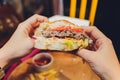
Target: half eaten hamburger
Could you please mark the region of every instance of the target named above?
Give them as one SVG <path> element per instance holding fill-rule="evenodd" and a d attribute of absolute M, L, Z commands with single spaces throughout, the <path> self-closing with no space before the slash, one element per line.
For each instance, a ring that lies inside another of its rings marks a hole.
<path fill-rule="evenodd" d="M 36 29 L 34 33 L 35 41 L 35 48 L 37 48 L 43 50 L 51 50 L 66 51 L 71 51 L 81 48 L 86 48 L 90 46 L 93 42 L 92 39 L 89 38 L 84 32 L 83 28 L 72 23 L 68 21 L 64 20 L 56 20 L 58 21 L 50 22 L 45 22 L 41 23 L 39 27 L 37 28 Z"/>

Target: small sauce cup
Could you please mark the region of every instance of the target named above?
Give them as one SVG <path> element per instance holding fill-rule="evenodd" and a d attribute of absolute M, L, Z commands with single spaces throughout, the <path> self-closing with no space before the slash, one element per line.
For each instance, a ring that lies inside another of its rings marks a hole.
<path fill-rule="evenodd" d="M 33 55 L 32 61 L 36 70 L 39 72 L 40 72 L 50 69 L 51 66 L 53 62 L 53 56 L 51 54 L 44 52 L 46 53 L 39 53 L 34 56 Z"/>

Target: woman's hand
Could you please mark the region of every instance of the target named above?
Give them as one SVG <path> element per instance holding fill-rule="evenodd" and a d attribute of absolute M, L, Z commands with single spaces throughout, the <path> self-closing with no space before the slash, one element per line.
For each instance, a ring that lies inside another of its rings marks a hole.
<path fill-rule="evenodd" d="M 116 56 L 116 54 L 113 47 L 111 40 L 108 38 L 101 32 L 95 27 L 87 27 L 89 28 L 85 28 L 85 32 L 95 41 L 95 46 L 94 44 L 95 51 L 85 50 L 87 49 L 82 49 L 78 51 L 78 55 L 85 59 L 89 64 L 94 71 L 102 78 L 105 80 L 120 80 L 120 75 L 119 77 L 120 71 L 120 66 L 118 60 Z"/>
<path fill-rule="evenodd" d="M 23 22 L 19 24 L 16 30 L 10 39 L 0 50 L 0 60 L 3 60 L 3 62 L 0 61 L 0 63 L 7 62 L 12 59 L 17 58 L 24 56 L 31 51 L 31 50 L 34 46 L 34 41 L 30 36 L 31 32 L 38 26 L 39 26 L 40 23 L 45 21 L 49 21 L 48 20 L 46 17 L 35 14 L 36 15 L 34 15 L 28 19 Z"/>

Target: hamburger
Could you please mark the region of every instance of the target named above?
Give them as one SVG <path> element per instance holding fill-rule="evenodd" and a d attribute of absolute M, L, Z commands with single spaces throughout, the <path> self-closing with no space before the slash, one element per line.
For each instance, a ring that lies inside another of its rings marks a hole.
<path fill-rule="evenodd" d="M 83 28 L 70 22 L 66 20 L 56 20 L 58 21 L 50 22 L 45 22 L 41 23 L 39 27 L 36 28 L 34 32 L 35 44 L 35 48 L 37 48 L 43 50 L 50 50 L 65 51 L 71 51 L 81 48 L 88 48 L 93 42 L 93 40 L 86 35 Z"/>

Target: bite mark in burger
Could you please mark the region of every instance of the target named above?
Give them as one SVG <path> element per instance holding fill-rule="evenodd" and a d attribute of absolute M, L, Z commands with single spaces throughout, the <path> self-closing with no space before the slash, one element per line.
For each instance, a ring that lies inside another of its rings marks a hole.
<path fill-rule="evenodd" d="M 64 20 L 56 20 L 58 21 L 50 22 L 45 22 L 41 23 L 39 27 L 35 30 L 34 35 L 35 39 L 36 37 L 35 44 L 35 48 L 41 49 L 44 50 L 51 50 L 66 51 L 70 51 L 75 50 L 79 48 L 85 48 L 89 46 L 93 42 L 92 39 L 89 38 L 84 32 L 83 28 L 72 23 L 68 21 Z"/>

